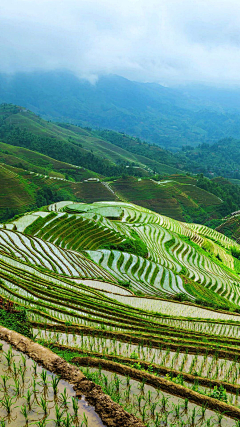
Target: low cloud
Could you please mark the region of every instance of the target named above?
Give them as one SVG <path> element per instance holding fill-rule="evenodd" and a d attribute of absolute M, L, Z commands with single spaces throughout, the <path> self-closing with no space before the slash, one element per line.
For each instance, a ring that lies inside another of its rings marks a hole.
<path fill-rule="evenodd" d="M 1 54 L 0 71 L 10 73 L 21 71 L 69 69 L 79 76 L 87 78 L 93 82 L 102 74 L 115 73 L 134 80 L 158 82 L 162 84 L 170 84 L 190 82 L 203 82 L 224 85 L 240 85 L 240 8 L 237 0 L 223 0 L 219 3 L 214 0 L 123 0 L 110 0 L 1 0 L 0 11 L 0 50 Z"/>

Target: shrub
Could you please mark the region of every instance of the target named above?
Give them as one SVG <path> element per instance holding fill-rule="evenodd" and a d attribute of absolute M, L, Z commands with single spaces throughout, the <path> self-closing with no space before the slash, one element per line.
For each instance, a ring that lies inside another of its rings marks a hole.
<path fill-rule="evenodd" d="M 133 238 L 127 238 L 122 242 L 118 244 L 114 243 L 108 243 L 101 246 L 102 249 L 116 250 L 134 254 L 135 255 L 140 256 L 146 258 L 148 255 L 148 250 L 146 245 L 139 237 Z"/>
<path fill-rule="evenodd" d="M 21 309 L 18 311 L 9 312 L 4 309 L 0 309 L 0 324 L 5 327 L 15 331 L 24 335 L 31 338 L 32 336 L 31 329 L 31 325 L 28 319 L 26 309 Z"/>

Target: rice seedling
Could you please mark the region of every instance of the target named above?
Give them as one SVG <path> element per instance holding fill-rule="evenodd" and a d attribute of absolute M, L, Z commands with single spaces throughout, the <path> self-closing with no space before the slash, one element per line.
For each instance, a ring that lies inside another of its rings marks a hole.
<path fill-rule="evenodd" d="M 5 375 L 1 375 L 2 382 L 3 384 L 3 388 L 6 393 L 7 390 L 7 382 L 9 378 L 9 376 Z"/>
<path fill-rule="evenodd" d="M 44 420 L 40 420 L 36 422 L 36 426 L 39 427 L 46 427 L 46 421 L 47 423 L 46 419 L 42 419 Z"/>
<path fill-rule="evenodd" d="M 44 416 L 47 416 L 48 414 L 48 409 L 47 400 L 45 399 L 46 398 L 41 396 L 40 398 L 40 402 L 39 403 L 44 413 Z"/>
<path fill-rule="evenodd" d="M 12 363 L 13 355 L 12 349 L 13 348 L 9 347 L 8 352 L 3 352 L 3 354 L 7 362 L 8 369 L 9 368 L 10 368 Z"/>
<path fill-rule="evenodd" d="M 55 376 L 56 377 L 52 377 L 52 386 L 55 397 L 57 395 L 58 387 L 58 386 L 60 379 L 59 377 Z"/>
<path fill-rule="evenodd" d="M 74 416 L 77 421 L 78 418 L 78 400 L 76 398 L 72 398 L 72 407 L 74 412 Z"/>
<path fill-rule="evenodd" d="M 56 403 L 55 406 L 55 421 L 54 419 L 56 427 L 61 427 L 63 419 L 64 411 L 61 411 L 58 405 Z"/>
<path fill-rule="evenodd" d="M 10 415 L 13 408 L 13 406 L 15 402 L 13 398 L 6 394 L 5 393 L 1 400 L 1 404 L 4 408 L 6 411 L 8 416 L 9 415 Z"/>
<path fill-rule="evenodd" d="M 46 387 L 47 387 L 48 383 L 47 378 L 47 371 L 43 370 L 42 371 L 40 374 L 42 381 L 43 386 Z"/>
<path fill-rule="evenodd" d="M 26 405 L 22 405 L 20 410 L 25 419 L 25 422 L 27 426 L 28 424 L 28 411 Z"/>
<path fill-rule="evenodd" d="M 63 392 L 60 395 L 59 400 L 60 400 L 63 407 L 67 408 L 68 406 L 68 397 L 66 389 L 66 387 L 65 387 Z"/>

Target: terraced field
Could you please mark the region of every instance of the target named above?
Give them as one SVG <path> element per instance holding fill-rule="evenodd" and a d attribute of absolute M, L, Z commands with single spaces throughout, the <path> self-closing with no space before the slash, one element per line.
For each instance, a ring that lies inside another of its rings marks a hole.
<path fill-rule="evenodd" d="M 195 212 L 199 209 L 203 208 L 210 212 L 214 212 L 215 208 L 222 204 L 222 200 L 210 193 L 196 186 L 196 180 L 192 178 L 186 177 L 180 178 L 176 175 L 172 175 L 158 182 L 153 180 L 145 179 L 139 179 L 132 177 L 122 178 L 112 182 L 111 186 L 118 196 L 123 200 L 127 200 L 153 210 L 154 211 L 171 217 L 180 220 L 184 220 L 186 212 L 190 211 Z"/>
<path fill-rule="evenodd" d="M 26 308 L 33 330 L 33 339 L 48 347 L 71 363 L 79 365 L 87 377 L 96 383 L 126 410 L 139 418 L 142 426 L 155 427 L 170 425 L 175 426 L 235 426 L 240 420 L 239 392 L 240 388 L 240 313 L 240 279 L 236 268 L 238 260 L 231 254 L 240 249 L 236 242 L 215 231 L 199 225 L 180 222 L 135 205 L 121 202 L 75 203 L 65 201 L 48 206 L 45 211 L 32 212 L 0 227 L 0 301 L 2 305 L 12 304 L 16 310 Z"/>

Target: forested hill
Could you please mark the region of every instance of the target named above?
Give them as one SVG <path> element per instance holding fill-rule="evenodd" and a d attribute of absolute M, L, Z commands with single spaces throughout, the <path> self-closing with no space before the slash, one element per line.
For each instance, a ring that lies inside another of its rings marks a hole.
<path fill-rule="evenodd" d="M 41 118 L 29 110 L 9 104 L 1 104 L 0 109 L 0 140 L 9 144 L 23 147 L 46 155 L 58 160 L 84 167 L 105 176 L 119 175 L 124 173 L 141 176 L 146 174 L 148 169 L 161 175 L 179 173 L 186 171 L 195 174 L 202 173 L 209 177 L 223 176 L 229 178 L 239 178 L 240 146 L 239 141 L 232 138 L 225 138 L 214 144 L 202 144 L 195 148 L 187 146 L 177 153 L 170 152 L 156 145 L 145 142 L 136 137 L 132 137 L 120 132 L 109 130 L 85 128 L 69 124 L 49 122 Z"/>
<path fill-rule="evenodd" d="M 0 107 L 0 140 L 6 143 L 30 149 L 46 155 L 58 160 L 63 161 L 84 167 L 105 176 L 119 175 L 128 172 L 129 175 L 146 175 L 148 167 L 155 172 L 165 174 L 179 172 L 183 165 L 179 161 L 177 156 L 155 145 L 149 146 L 149 144 L 142 142 L 137 138 L 132 138 L 115 132 L 114 135 L 108 137 L 108 132 L 98 133 L 90 129 L 82 128 L 73 125 L 60 123 L 56 124 L 44 120 L 30 111 L 18 106 L 3 103 Z"/>
<path fill-rule="evenodd" d="M 231 111 L 215 102 L 209 103 L 207 99 L 200 96 L 202 91 L 194 92 L 191 96 L 191 90 L 168 88 L 157 84 L 133 82 L 115 75 L 102 77 L 93 85 L 87 81 L 79 79 L 69 72 L 59 71 L 52 72 L 40 72 L 11 75 L 0 75 L 0 102 L 14 103 L 28 108 L 48 120 L 67 122 L 83 126 L 106 128 L 129 134 L 170 149 L 177 149 L 184 145 L 196 146 L 204 142 L 215 142 L 222 138 L 231 136 L 240 139 L 240 116 L 238 110 Z"/>
<path fill-rule="evenodd" d="M 179 158 L 181 158 L 189 171 L 195 172 L 197 171 L 210 176 L 219 176 L 219 175 L 230 178 L 240 179 L 240 141 L 233 138 L 225 138 L 212 145 L 208 144 L 202 144 L 194 149 L 189 146 L 182 149 L 182 153 L 179 154 Z"/>

